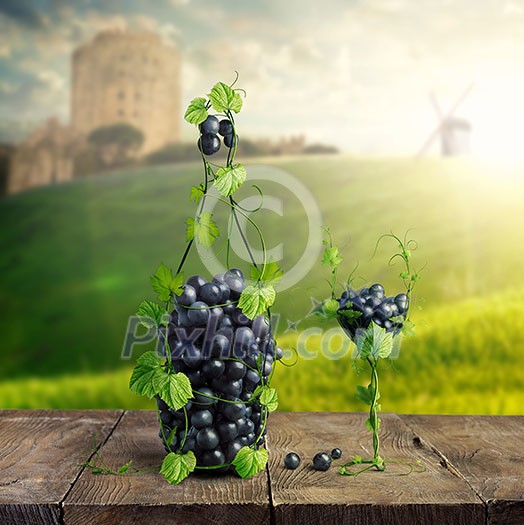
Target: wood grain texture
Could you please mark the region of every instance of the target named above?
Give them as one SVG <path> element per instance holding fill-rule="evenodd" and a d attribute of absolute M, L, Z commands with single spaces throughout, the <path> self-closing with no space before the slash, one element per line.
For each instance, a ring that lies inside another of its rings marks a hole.
<path fill-rule="evenodd" d="M 192 475 L 178 486 L 170 486 L 157 471 L 125 476 L 95 476 L 85 470 L 64 502 L 64 524 L 71 525 L 93 523 L 98 525 L 123 524 L 202 524 L 241 525 L 268 523 L 270 515 L 267 474 L 263 472 L 254 478 L 243 480 L 231 474 L 216 476 Z M 130 460 L 136 468 L 146 468 L 161 464 L 165 453 L 158 435 L 158 426 L 156 412 L 133 411 L 127 412 L 101 451 L 101 455 L 110 466 L 117 467 Z"/>
<path fill-rule="evenodd" d="M 489 524 L 505 525 L 524 524 L 524 416 L 426 416 L 412 415 L 400 417 L 420 436 L 422 443 L 437 450 L 441 457 L 442 462 L 458 472 L 487 504 L 487 518 Z"/>
<path fill-rule="evenodd" d="M 485 506 L 465 481 L 455 476 L 440 464 L 440 457 L 424 447 L 420 448 L 413 432 L 395 414 L 382 414 L 381 449 L 383 458 L 421 460 L 428 470 L 423 473 L 414 473 L 408 476 L 399 476 L 405 469 L 391 463 L 385 472 L 369 471 L 355 478 L 339 475 L 335 466 L 326 472 L 316 472 L 311 466 L 311 460 L 317 451 L 329 451 L 336 446 L 343 450 L 343 458 L 334 464 L 348 461 L 355 453 L 367 457 L 372 455 L 371 434 L 364 427 L 365 415 L 334 413 L 276 413 L 271 416 L 269 423 L 270 464 L 269 469 L 275 524 L 309 524 L 328 523 L 360 525 L 376 524 L 443 524 L 468 525 L 485 523 Z M 282 462 L 283 455 L 291 451 L 298 452 L 303 460 L 301 466 L 295 471 L 284 469 Z"/>
<path fill-rule="evenodd" d="M 0 412 L 0 524 L 5 525 L 31 525 L 60 523 L 60 504 L 81 471 L 79 465 L 87 459 L 93 446 L 95 432 L 99 441 L 103 441 L 114 427 L 121 414 L 117 411 L 33 411 L 8 410 Z"/>

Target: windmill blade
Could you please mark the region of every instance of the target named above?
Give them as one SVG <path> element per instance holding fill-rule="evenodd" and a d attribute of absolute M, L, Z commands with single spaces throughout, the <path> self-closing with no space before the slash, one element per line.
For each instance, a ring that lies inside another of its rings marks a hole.
<path fill-rule="evenodd" d="M 472 90 L 476 82 L 471 82 L 456 101 L 455 103 L 447 113 L 443 115 L 437 100 L 432 92 L 430 96 L 432 103 L 436 111 L 440 118 L 440 123 L 436 129 L 430 134 L 418 152 L 417 156 L 423 155 L 431 146 L 438 136 L 446 120 L 450 119 L 458 108 L 466 98 Z"/>
<path fill-rule="evenodd" d="M 440 121 L 442 121 L 444 116 L 436 96 L 433 91 L 430 94 L 430 98 L 431 102 Z"/>
<path fill-rule="evenodd" d="M 445 119 L 448 119 L 452 117 L 454 112 L 455 112 L 469 94 L 472 90 L 475 84 L 475 82 L 471 82 L 470 84 L 457 100 L 450 110 L 449 110 L 445 116 Z"/>
<path fill-rule="evenodd" d="M 441 131 L 442 124 L 439 124 L 429 136 L 426 140 L 423 145 L 418 152 L 416 156 L 419 157 L 426 153 L 426 152 L 437 138 L 439 135 Z"/>

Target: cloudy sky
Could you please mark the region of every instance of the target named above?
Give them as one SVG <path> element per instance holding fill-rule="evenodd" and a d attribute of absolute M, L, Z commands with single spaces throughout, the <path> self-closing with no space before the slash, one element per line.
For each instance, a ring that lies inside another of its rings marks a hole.
<path fill-rule="evenodd" d="M 52 114 L 68 120 L 70 56 L 73 48 L 102 29 L 120 27 L 152 29 L 181 51 L 183 59 L 183 102 L 206 92 L 216 80 L 233 81 L 235 69 L 241 74 L 239 83 L 248 93 L 240 125 L 246 135 L 265 137 L 304 133 L 309 140 L 335 144 L 343 150 L 360 155 L 414 155 L 438 122 L 429 97 L 433 91 L 444 113 L 471 83 L 475 85 L 456 115 L 469 119 L 473 125 L 472 146 L 474 154 L 500 159 L 524 159 L 524 16 L 524 0 L 214 0 L 0 0 L 0 118 L 2 135 L 16 135 L 22 127 L 34 125 Z"/>

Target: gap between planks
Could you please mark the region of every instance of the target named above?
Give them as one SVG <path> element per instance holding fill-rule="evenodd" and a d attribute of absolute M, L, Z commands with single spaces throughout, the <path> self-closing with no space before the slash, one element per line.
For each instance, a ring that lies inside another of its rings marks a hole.
<path fill-rule="evenodd" d="M 59 503 L 59 516 L 58 521 L 60 525 L 64 525 L 64 503 L 67 498 L 71 492 L 79 478 L 86 468 L 86 467 L 82 465 L 75 477 L 72 481 L 69 488 Z M 105 439 L 99 444 L 97 446 L 89 456 L 87 461 L 89 462 L 95 455 L 97 451 L 100 451 L 110 438 L 120 423 L 124 415 L 128 411 L 122 410 L 119 416 L 111 429 L 108 433 Z"/>

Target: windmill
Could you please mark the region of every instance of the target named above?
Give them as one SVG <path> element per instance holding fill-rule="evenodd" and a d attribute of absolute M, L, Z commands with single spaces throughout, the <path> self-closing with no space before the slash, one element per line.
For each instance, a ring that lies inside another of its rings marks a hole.
<path fill-rule="evenodd" d="M 463 92 L 450 109 L 445 114 L 442 110 L 434 93 L 431 93 L 430 99 L 439 120 L 438 126 L 434 129 L 418 152 L 417 156 L 421 156 L 425 154 L 435 141 L 440 137 L 441 151 L 442 156 L 447 157 L 461 155 L 469 153 L 469 142 L 471 131 L 471 126 L 470 122 L 464 119 L 454 116 L 456 111 L 466 98 L 474 87 L 473 81 Z"/>

